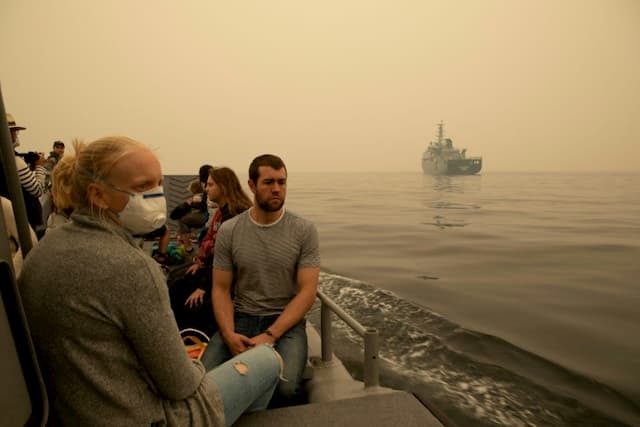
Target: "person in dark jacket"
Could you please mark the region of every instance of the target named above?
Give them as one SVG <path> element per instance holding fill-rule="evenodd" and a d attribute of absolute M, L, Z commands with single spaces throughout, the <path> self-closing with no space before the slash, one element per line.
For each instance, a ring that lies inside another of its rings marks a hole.
<path fill-rule="evenodd" d="M 207 210 L 207 198 L 194 196 L 184 203 L 188 205 L 187 208 L 174 215 L 172 213 L 171 218 L 178 220 L 179 231 L 180 239 L 188 253 L 193 252 L 193 246 L 191 240 L 191 229 L 202 229 L 206 224 L 208 219 Z M 199 179 L 201 184 L 200 193 L 204 190 L 208 176 L 209 171 L 213 166 L 205 164 L 201 166 L 199 170 Z"/>

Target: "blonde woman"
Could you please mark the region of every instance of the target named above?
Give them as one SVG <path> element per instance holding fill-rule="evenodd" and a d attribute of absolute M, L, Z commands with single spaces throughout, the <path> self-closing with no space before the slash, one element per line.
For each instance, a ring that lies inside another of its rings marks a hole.
<path fill-rule="evenodd" d="M 245 411 L 265 408 L 278 382 L 282 368 L 280 355 L 270 346 L 257 346 L 228 363 L 207 373 L 201 363 L 188 357 L 171 311 L 165 279 L 158 264 L 139 248 L 132 236 L 152 231 L 166 215 L 166 203 L 163 192 L 161 167 L 155 155 L 145 145 L 125 137 L 106 137 L 88 144 L 75 144 L 75 157 L 65 156 L 58 167 L 67 162 L 69 193 L 73 209 L 71 223 L 51 230 L 29 254 L 23 266 L 19 287 L 50 399 L 51 424 L 103 426 L 122 425 L 215 426 L 230 425 Z"/>

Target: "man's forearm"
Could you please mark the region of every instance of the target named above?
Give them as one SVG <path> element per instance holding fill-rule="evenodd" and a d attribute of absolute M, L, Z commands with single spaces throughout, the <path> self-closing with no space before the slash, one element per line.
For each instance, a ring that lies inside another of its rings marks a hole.
<path fill-rule="evenodd" d="M 306 289 L 295 296 L 276 320 L 268 329 L 274 336 L 277 340 L 291 328 L 302 320 L 313 304 L 316 297 L 316 286 L 311 289 Z"/>
<path fill-rule="evenodd" d="M 214 285 L 212 295 L 215 318 L 222 336 L 224 338 L 235 332 L 234 331 L 233 304 L 231 299 L 230 292 L 215 286 Z"/>

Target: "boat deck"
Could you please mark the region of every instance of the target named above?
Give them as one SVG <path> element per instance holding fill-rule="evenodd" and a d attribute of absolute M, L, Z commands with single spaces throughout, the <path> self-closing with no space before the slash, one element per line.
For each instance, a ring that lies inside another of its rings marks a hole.
<path fill-rule="evenodd" d="M 454 426 L 444 414 L 436 413 L 437 417 L 424 403 L 411 393 L 380 386 L 365 388 L 363 382 L 353 379 L 340 360 L 334 354 L 331 361 L 323 362 L 321 358 L 321 338 L 316 329 L 307 322 L 309 361 L 306 377 L 305 389 L 310 403 L 302 405 L 267 410 L 243 415 L 234 425 L 244 427 L 256 426 L 301 427 L 333 426 L 364 427 L 433 427 Z"/>
<path fill-rule="evenodd" d="M 394 427 L 398 426 L 409 427 L 442 427 L 441 423 L 416 397 L 409 393 L 400 391 L 390 393 L 376 394 L 348 399 L 302 405 L 257 412 L 243 415 L 234 425 L 234 427 L 246 427 L 255 426 L 268 427 L 272 426 L 285 427 L 289 426 L 304 427 L 332 426 L 367 427 Z"/>

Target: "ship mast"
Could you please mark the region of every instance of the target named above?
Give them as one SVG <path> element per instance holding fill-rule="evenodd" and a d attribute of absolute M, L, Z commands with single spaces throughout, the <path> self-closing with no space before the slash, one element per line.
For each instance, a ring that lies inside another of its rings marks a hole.
<path fill-rule="evenodd" d="M 437 144 L 441 146 L 444 133 L 443 135 L 443 121 L 441 121 L 441 122 L 437 124 Z"/>

